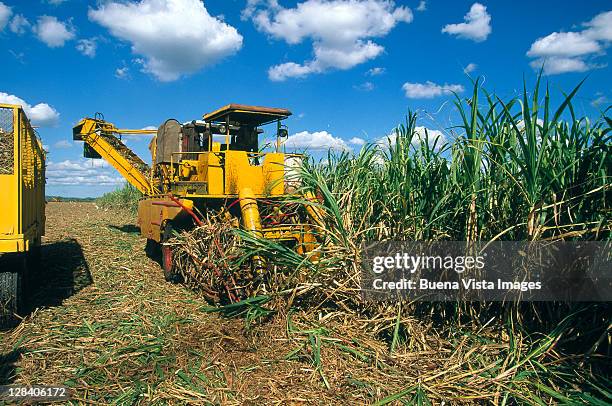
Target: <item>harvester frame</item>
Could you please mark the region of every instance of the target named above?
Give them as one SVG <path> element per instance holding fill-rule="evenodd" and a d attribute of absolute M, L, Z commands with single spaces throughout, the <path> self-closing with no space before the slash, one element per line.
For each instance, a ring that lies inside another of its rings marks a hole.
<path fill-rule="evenodd" d="M 150 252 L 160 249 L 162 267 L 167 280 L 176 280 L 177 276 L 172 264 L 172 247 L 166 243 L 173 235 L 175 230 L 189 229 L 200 224 L 200 214 L 212 211 L 223 214 L 226 218 L 256 236 L 291 244 L 299 254 L 309 253 L 317 245 L 311 224 L 319 218 L 314 206 L 306 204 L 299 220 L 294 213 L 283 213 L 280 207 L 282 201 L 311 196 L 297 196 L 294 186 L 287 178 L 286 159 L 302 159 L 302 155 L 282 152 L 282 143 L 289 133 L 281 122 L 292 114 L 289 110 L 275 108 L 230 104 L 203 116 L 203 120 L 196 120 L 182 124 L 175 120 L 167 120 L 156 130 L 129 130 L 119 129 L 99 117 L 82 119 L 73 129 L 73 139 L 85 142 L 85 157 L 103 158 L 119 171 L 127 181 L 144 194 L 138 205 L 138 223 L 141 235 L 147 238 L 147 247 Z M 149 146 L 153 165 L 148 166 L 121 142 L 117 134 L 155 134 Z M 276 141 L 272 152 L 259 152 L 259 136 L 262 132 L 261 126 L 276 123 Z M 261 206 L 272 206 L 271 210 L 266 209 L 267 216 L 260 215 Z M 262 265 L 261 258 L 253 258 L 257 267 Z"/>

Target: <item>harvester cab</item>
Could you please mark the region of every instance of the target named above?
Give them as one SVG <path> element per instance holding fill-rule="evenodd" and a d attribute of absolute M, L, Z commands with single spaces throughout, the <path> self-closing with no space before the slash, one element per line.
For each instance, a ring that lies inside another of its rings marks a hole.
<path fill-rule="evenodd" d="M 320 216 L 313 205 L 304 203 L 315 199 L 312 195 L 298 196 L 296 182 L 289 174 L 294 168 L 288 168 L 303 159 L 301 155 L 284 153 L 282 145 L 288 134 L 287 129 L 282 123 L 292 113 L 287 109 L 230 104 L 203 116 L 203 120 L 195 120 L 184 123 L 171 119 L 162 123 L 157 130 L 122 130 L 99 118 L 85 118 L 73 128 L 73 137 L 86 143 L 88 156 L 94 156 L 91 150 L 114 166 L 124 177 L 144 195 L 138 206 L 138 222 L 142 235 L 148 239 L 148 245 L 161 247 L 161 264 L 168 279 L 174 279 L 175 270 L 173 265 L 171 244 L 167 243 L 177 231 L 190 229 L 202 223 L 202 219 L 212 213 L 223 213 L 225 218 L 257 237 L 273 240 L 292 246 L 298 253 L 305 254 L 313 250 L 316 243 L 312 225 L 319 222 Z M 124 134 L 155 134 L 149 146 L 151 154 L 151 165 L 146 164 L 119 139 Z M 275 143 L 260 149 L 259 139 L 265 125 L 274 128 Z"/>
<path fill-rule="evenodd" d="M 272 123 L 277 123 L 277 134 L 276 151 L 280 149 L 280 140 L 288 135 L 285 127 L 280 122 L 290 116 L 291 112 L 285 109 L 279 109 L 231 104 L 203 116 L 203 121 L 193 121 L 181 124 L 175 120 L 169 120 L 162 124 L 158 131 L 158 135 L 151 146 L 152 152 L 156 150 L 156 156 L 154 160 L 157 164 L 171 161 L 170 155 L 177 151 L 183 152 L 187 156 L 182 156 L 183 159 L 193 159 L 194 155 L 188 153 L 211 152 L 218 152 L 230 150 L 258 153 L 259 143 L 259 135 L 263 133 L 262 126 Z"/>
<path fill-rule="evenodd" d="M 258 139 L 260 134 L 263 133 L 262 126 L 273 123 L 277 123 L 276 140 L 276 152 L 279 152 L 281 140 L 287 136 L 287 128 L 280 123 L 292 114 L 290 111 L 285 109 L 261 107 L 248 106 L 236 104 L 231 104 L 208 114 L 204 115 L 204 120 L 215 130 L 212 134 L 217 134 L 225 138 L 218 146 L 220 150 L 241 150 L 254 153 L 258 151 Z"/>
<path fill-rule="evenodd" d="M 280 123 L 292 114 L 289 110 L 283 109 L 230 104 L 203 116 L 203 121 L 193 121 L 182 124 L 175 120 L 168 120 L 159 127 L 157 134 L 150 146 L 154 168 L 154 177 L 161 181 L 158 186 L 162 192 L 217 195 L 238 194 L 239 183 L 244 179 L 249 179 L 250 187 L 258 195 L 283 193 L 280 187 L 283 176 L 284 154 L 280 153 L 282 140 L 287 134 L 286 127 Z M 261 127 L 276 122 L 276 140 L 273 152 L 259 152 L 259 137 L 263 132 Z"/>

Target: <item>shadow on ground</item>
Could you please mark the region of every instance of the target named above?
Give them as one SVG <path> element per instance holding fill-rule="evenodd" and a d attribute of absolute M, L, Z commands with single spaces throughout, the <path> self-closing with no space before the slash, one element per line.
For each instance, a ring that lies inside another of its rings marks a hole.
<path fill-rule="evenodd" d="M 0 385 L 6 385 L 10 384 L 14 381 L 17 371 L 17 365 L 16 365 L 24 351 L 21 349 L 17 349 L 10 352 L 4 354 L 0 352 Z"/>
<path fill-rule="evenodd" d="M 131 224 L 127 224 L 127 225 L 118 226 L 114 225 L 109 225 L 108 227 L 112 229 L 120 231 L 124 233 L 133 234 L 139 234 L 140 232 L 140 228 L 136 226 Z"/>
<path fill-rule="evenodd" d="M 35 308 L 61 305 L 62 301 L 94 282 L 80 245 L 75 239 L 65 239 L 51 243 L 42 245 L 40 265 L 32 267 L 29 288 L 25 305 L 26 314 L 31 313 Z"/>

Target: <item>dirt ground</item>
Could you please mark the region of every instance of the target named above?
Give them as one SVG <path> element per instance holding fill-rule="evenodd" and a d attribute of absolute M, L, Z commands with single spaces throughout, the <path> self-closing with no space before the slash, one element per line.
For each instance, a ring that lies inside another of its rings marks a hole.
<path fill-rule="evenodd" d="M 385 382 L 384 373 L 367 361 L 368 356 L 345 345 L 328 331 L 288 322 L 284 315 L 252 328 L 246 328 L 244 319 L 230 319 L 205 311 L 209 305 L 186 287 L 165 282 L 158 264 L 145 256 L 145 240 L 139 235 L 134 215 L 100 209 L 93 203 L 50 202 L 47 206 L 47 230 L 43 248 L 43 269 L 33 289 L 29 313 L 17 328 L 0 333 L 0 384 L 66 385 L 72 388 L 73 403 L 95 404 L 295 404 L 369 403 L 409 384 L 397 375 Z M 344 350 L 344 356 L 325 357 L 339 348 Z"/>

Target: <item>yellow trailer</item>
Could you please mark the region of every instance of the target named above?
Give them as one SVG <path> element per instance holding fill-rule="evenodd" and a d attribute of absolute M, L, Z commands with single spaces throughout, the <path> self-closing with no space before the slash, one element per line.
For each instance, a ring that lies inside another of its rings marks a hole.
<path fill-rule="evenodd" d="M 0 326 L 9 323 L 20 310 L 27 279 L 28 268 L 37 257 L 42 235 L 45 230 L 45 154 L 41 143 L 21 106 L 16 105 L 0 104 Z"/>

